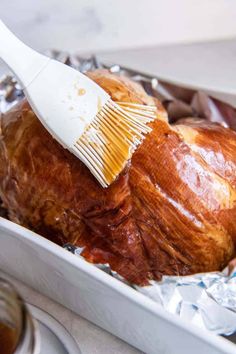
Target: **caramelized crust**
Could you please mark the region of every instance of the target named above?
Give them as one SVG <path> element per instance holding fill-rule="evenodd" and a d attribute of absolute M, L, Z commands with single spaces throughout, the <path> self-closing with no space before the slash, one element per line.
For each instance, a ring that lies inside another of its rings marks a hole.
<path fill-rule="evenodd" d="M 130 281 L 139 284 L 147 284 L 149 279 L 159 279 L 164 274 L 188 274 L 199 272 L 218 270 L 224 267 L 234 254 L 234 243 L 236 238 L 236 133 L 218 125 L 188 120 L 180 125 L 169 126 L 164 109 L 156 99 L 149 97 L 139 85 L 125 78 L 121 78 L 102 70 L 93 72 L 88 75 L 108 92 L 114 101 L 127 101 L 157 106 L 157 119 L 152 124 L 152 131 L 137 150 L 121 175 L 109 188 L 103 189 L 80 161 L 60 146 L 46 131 L 25 101 L 1 118 L 0 145 L 0 194 L 12 220 L 33 230 L 61 245 L 68 242 L 84 248 L 83 254 L 89 262 L 110 263 L 111 267 Z"/>

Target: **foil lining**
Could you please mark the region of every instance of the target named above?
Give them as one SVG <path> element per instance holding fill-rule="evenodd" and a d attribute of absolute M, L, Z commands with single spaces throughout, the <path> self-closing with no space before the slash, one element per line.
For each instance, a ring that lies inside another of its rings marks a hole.
<path fill-rule="evenodd" d="M 236 261 L 231 261 L 228 267 L 223 272 L 214 272 L 197 274 L 190 276 L 163 276 L 162 281 L 151 281 L 148 286 L 142 287 L 127 283 L 127 281 L 111 269 L 109 264 L 96 264 L 95 266 L 112 276 L 134 288 L 139 292 L 147 296 L 164 308 L 168 311 L 180 317 L 184 320 L 214 333 L 228 336 L 236 332 Z M 163 82 L 154 77 L 143 75 L 132 70 L 122 68 L 118 65 L 107 67 L 98 62 L 96 57 L 84 58 L 74 55 L 55 51 L 51 51 L 46 54 L 69 65 L 82 72 L 99 68 L 104 68 L 108 69 L 112 72 L 127 76 L 138 82 L 143 86 L 147 93 L 161 100 L 167 111 L 171 123 L 190 117 L 201 118 L 214 122 L 236 129 L 236 110 L 229 105 L 210 97 L 203 92 L 199 92 Z M 20 87 L 12 75 L 7 75 L 0 80 L 0 112 L 3 113 L 10 109 L 19 101 L 24 97 L 23 93 Z M 77 256 L 81 257 L 82 248 L 75 247 L 67 244 L 63 247 Z M 7 217 L 7 213 L 1 205 L 0 200 L 0 216 Z"/>
<path fill-rule="evenodd" d="M 144 295 L 149 297 L 167 311 L 178 316 L 189 323 L 191 323 L 203 329 L 208 330 L 216 334 L 221 335 L 230 336 L 236 332 L 236 261 L 231 261 L 229 265 L 221 272 L 213 272 L 196 274 L 189 276 L 163 276 L 162 281 L 151 281 L 149 285 L 142 287 L 129 283 L 121 276 L 110 268 L 109 264 L 95 264 L 95 266 L 110 275 L 135 289 Z M 84 259 L 81 255 L 83 248 L 76 247 L 68 244 L 63 247 L 73 254 Z"/>

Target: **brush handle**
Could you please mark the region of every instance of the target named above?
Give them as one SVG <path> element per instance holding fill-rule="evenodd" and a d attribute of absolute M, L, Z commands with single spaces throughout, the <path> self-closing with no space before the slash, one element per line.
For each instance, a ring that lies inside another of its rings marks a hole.
<path fill-rule="evenodd" d="M 23 43 L 6 27 L 4 23 L 0 19 L 0 58 L 7 64 L 17 77 L 22 87 L 26 88 L 42 70 L 46 66 L 51 59 L 38 53 Z"/>

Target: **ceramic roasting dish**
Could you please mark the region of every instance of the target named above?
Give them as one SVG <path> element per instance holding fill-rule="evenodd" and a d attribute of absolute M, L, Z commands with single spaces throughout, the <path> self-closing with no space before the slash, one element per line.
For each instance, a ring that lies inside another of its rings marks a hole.
<path fill-rule="evenodd" d="M 137 348 L 146 353 L 186 354 L 193 353 L 214 354 L 235 353 L 235 345 L 227 340 L 194 326 L 161 308 L 156 302 L 115 278 L 81 258 L 77 257 L 61 247 L 35 233 L 0 216 L 0 268 L 5 272 L 11 275 L 43 294 L 49 297 Z M 150 77 L 136 71 L 135 75 L 142 78 L 145 87 L 145 80 L 150 81 Z"/>

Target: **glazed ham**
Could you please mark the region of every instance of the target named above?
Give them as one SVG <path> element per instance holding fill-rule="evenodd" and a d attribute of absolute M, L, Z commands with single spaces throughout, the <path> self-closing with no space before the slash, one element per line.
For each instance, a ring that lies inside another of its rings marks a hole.
<path fill-rule="evenodd" d="M 234 255 L 236 238 L 236 132 L 218 125 L 190 119 L 173 126 L 168 124 L 165 110 L 157 100 L 147 95 L 141 86 L 127 79 L 113 75 L 106 71 L 98 70 L 88 75 L 109 93 L 114 101 L 132 102 L 156 106 L 157 118 L 151 125 L 152 131 L 138 148 L 120 176 L 109 188 L 103 189 L 84 165 L 75 157 L 59 145 L 49 134 L 41 124 L 25 100 L 1 118 L 0 139 L 0 196 L 9 214 L 10 219 L 36 232 L 61 245 L 68 243 L 84 248 L 83 255 L 88 261 L 98 263 L 109 263 L 114 270 L 131 282 L 144 285 L 151 279 L 160 279 L 162 275 L 182 275 L 222 269 Z"/>

